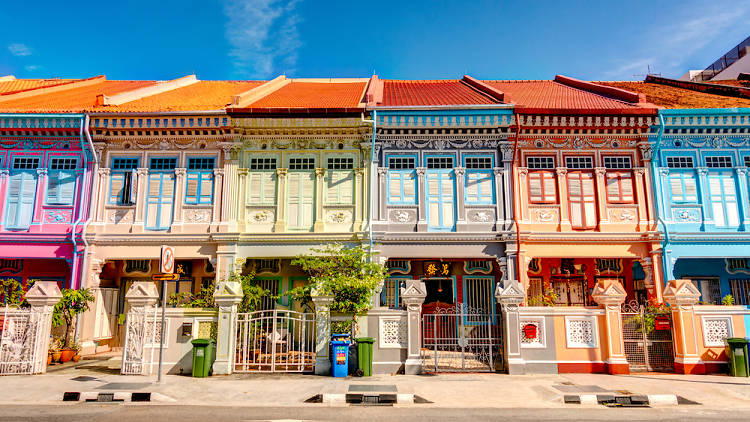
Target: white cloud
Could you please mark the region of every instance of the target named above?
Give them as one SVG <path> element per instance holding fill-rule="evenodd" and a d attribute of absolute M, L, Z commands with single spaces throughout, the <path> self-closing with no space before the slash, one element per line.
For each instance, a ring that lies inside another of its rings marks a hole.
<path fill-rule="evenodd" d="M 28 65 L 24 67 L 26 71 L 32 72 L 37 70 L 41 69 L 42 66 L 38 65 Z"/>
<path fill-rule="evenodd" d="M 28 56 L 32 54 L 31 50 L 24 44 L 20 43 L 15 43 L 8 45 L 8 49 L 11 54 L 15 56 Z"/>
<path fill-rule="evenodd" d="M 226 16 L 225 33 L 231 47 L 229 52 L 235 72 L 239 76 L 254 78 L 268 78 L 280 73 L 293 73 L 297 60 L 297 51 L 301 44 L 297 27 L 301 17 L 294 11 L 298 0 L 287 1 L 273 0 L 224 0 L 224 12 Z"/>
<path fill-rule="evenodd" d="M 685 73 L 691 56 L 710 43 L 726 35 L 727 30 L 738 25 L 743 26 L 750 18 L 750 0 L 743 0 L 738 3 L 717 2 L 711 7 L 706 6 L 696 7 L 684 6 L 683 10 L 687 12 L 671 18 L 672 23 L 662 26 L 657 30 L 645 34 L 646 38 L 639 48 L 632 49 L 631 55 L 615 61 L 612 65 L 612 70 L 603 73 L 608 79 L 638 79 L 647 73 L 649 65 L 652 73 L 659 73 L 667 77 L 678 77 Z M 726 51 L 715 53 L 716 59 Z"/>

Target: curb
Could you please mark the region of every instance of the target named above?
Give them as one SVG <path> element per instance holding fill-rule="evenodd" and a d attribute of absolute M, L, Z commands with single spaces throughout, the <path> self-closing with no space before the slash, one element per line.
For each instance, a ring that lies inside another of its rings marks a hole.
<path fill-rule="evenodd" d="M 619 406 L 639 407 L 650 406 L 671 406 L 679 404 L 677 396 L 673 394 L 632 395 L 596 394 L 583 394 L 577 395 L 574 394 L 570 395 L 564 395 L 563 402 L 567 404 L 596 405 Z"/>
<path fill-rule="evenodd" d="M 152 393 L 148 392 L 63 392 L 62 402 L 95 402 L 100 403 L 133 402 L 152 402 Z"/>
<path fill-rule="evenodd" d="M 334 393 L 322 393 L 322 403 L 332 405 L 361 404 L 366 405 L 368 404 L 373 405 L 414 404 L 414 394 L 410 393 L 370 394 Z"/>

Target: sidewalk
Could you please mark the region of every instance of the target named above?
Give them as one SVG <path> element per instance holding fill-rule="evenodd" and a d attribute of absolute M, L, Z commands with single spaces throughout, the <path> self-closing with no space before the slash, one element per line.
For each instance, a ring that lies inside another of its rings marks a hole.
<path fill-rule="evenodd" d="M 448 374 L 415 376 L 395 375 L 379 375 L 367 378 L 354 378 L 340 379 L 311 375 L 289 374 L 249 374 L 211 377 L 203 379 L 173 375 L 165 375 L 161 384 L 156 384 L 156 377 L 118 375 L 106 361 L 83 361 L 84 365 L 59 369 L 45 375 L 0 377 L 0 404 L 62 404 L 62 394 L 67 391 L 88 392 L 113 392 L 120 391 L 153 393 L 152 404 L 270 407 L 309 406 L 323 406 L 319 404 L 304 404 L 305 400 L 322 393 L 346 393 L 351 385 L 394 385 L 399 393 L 412 393 L 431 402 L 412 406 L 456 408 L 555 408 L 576 406 L 562 403 L 564 394 L 585 393 L 627 392 L 633 394 L 674 394 L 701 404 L 694 406 L 704 409 L 750 409 L 750 378 L 734 378 L 726 376 L 692 376 L 668 374 L 637 374 L 626 376 L 594 374 L 529 375 L 513 376 L 498 374 Z"/>

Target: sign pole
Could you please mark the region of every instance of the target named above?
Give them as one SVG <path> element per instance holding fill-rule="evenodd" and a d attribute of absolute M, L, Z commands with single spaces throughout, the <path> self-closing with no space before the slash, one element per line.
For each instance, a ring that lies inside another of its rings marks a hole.
<path fill-rule="evenodd" d="M 158 370 L 157 383 L 162 383 L 163 350 L 165 333 L 165 311 L 167 300 L 167 283 L 168 279 L 175 280 L 179 278 L 179 275 L 174 274 L 175 255 L 172 247 L 166 245 L 162 245 L 161 250 L 160 269 L 160 273 L 157 278 L 162 282 L 162 298 L 161 321 Z"/>
<path fill-rule="evenodd" d="M 158 376 L 157 383 L 161 383 L 162 379 L 163 352 L 165 330 L 165 310 L 166 304 L 167 286 L 167 282 L 165 279 L 162 283 L 162 298 L 161 321 L 160 340 L 159 353 Z"/>

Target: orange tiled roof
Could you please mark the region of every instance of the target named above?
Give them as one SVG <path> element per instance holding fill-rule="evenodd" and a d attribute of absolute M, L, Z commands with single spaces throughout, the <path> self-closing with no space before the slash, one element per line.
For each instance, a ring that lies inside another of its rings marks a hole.
<path fill-rule="evenodd" d="M 99 106 L 92 110 L 96 112 L 150 112 L 218 110 L 222 109 L 231 103 L 234 96 L 254 88 L 263 84 L 263 81 L 199 81 L 194 84 L 145 97 L 119 105 L 105 106 Z"/>
<path fill-rule="evenodd" d="M 28 112 L 49 113 L 53 112 L 66 113 L 77 113 L 93 109 L 96 103 L 96 97 L 101 94 L 109 96 L 139 88 L 155 85 L 157 81 L 113 81 L 104 80 L 85 86 L 72 88 L 51 93 L 46 93 L 5 101 L 0 101 L 0 112 Z"/>
<path fill-rule="evenodd" d="M 653 83 L 630 81 L 607 81 L 605 82 L 595 82 L 598 84 L 611 86 L 645 94 L 648 101 L 662 107 L 669 108 L 718 108 L 741 107 L 750 107 L 750 99 L 726 96 L 707 93 L 665 85 Z"/>
<path fill-rule="evenodd" d="M 495 104 L 501 103 L 459 80 L 384 80 L 383 100 L 378 106 L 429 106 L 452 105 Z"/>
<path fill-rule="evenodd" d="M 0 94 L 7 94 L 44 87 L 48 87 L 63 84 L 74 81 L 76 79 L 12 79 L 14 80 L 0 81 Z"/>
<path fill-rule="evenodd" d="M 587 110 L 591 111 L 600 110 L 606 111 L 625 110 L 629 109 L 636 110 L 641 108 L 632 103 L 608 97 L 598 93 L 576 88 L 551 80 L 500 80 L 498 81 L 483 81 L 489 85 L 505 93 L 505 101 L 515 103 L 517 110 L 522 111 L 541 110 L 552 111 L 556 109 L 569 110 Z"/>
<path fill-rule="evenodd" d="M 247 108 L 254 109 L 346 109 L 363 108 L 359 105 L 363 101 L 364 92 L 367 82 L 336 82 L 334 78 L 331 82 L 310 82 L 294 80 L 269 94 L 248 105 Z"/>

